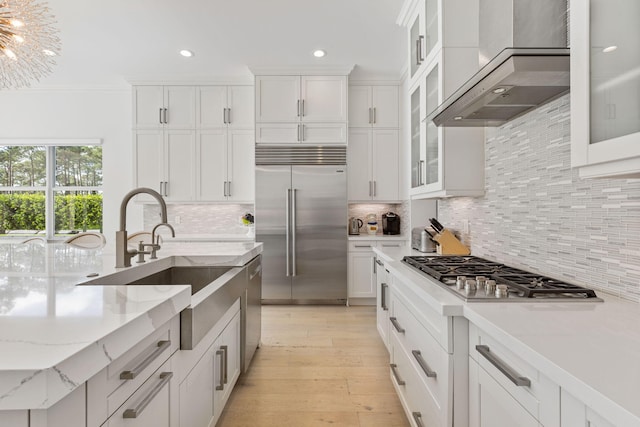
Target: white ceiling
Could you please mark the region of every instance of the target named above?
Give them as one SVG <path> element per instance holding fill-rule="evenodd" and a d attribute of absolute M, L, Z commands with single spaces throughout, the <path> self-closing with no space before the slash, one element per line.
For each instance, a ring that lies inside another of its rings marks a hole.
<path fill-rule="evenodd" d="M 253 78 L 247 66 L 285 67 L 290 66 L 356 66 L 350 77 L 358 79 L 400 79 L 406 56 L 405 31 L 395 23 L 403 0 L 109 0 L 47 0 L 48 4 L 58 23 L 62 41 L 62 52 L 51 74 L 40 82 L 44 85 L 122 85 L 128 80 L 208 81 Z M 318 48 L 326 49 L 328 55 L 320 60 L 312 57 L 312 51 Z M 187 59 L 177 55 L 180 48 L 195 51 L 195 56 Z"/>

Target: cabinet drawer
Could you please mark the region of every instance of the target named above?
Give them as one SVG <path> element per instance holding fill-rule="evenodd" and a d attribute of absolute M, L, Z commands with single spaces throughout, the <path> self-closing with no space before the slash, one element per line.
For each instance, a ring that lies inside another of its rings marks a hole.
<path fill-rule="evenodd" d="M 469 330 L 469 357 L 478 364 L 480 378 L 487 373 L 499 386 L 541 423 L 546 426 L 557 426 L 560 412 L 559 403 L 560 387 L 541 373 L 530 363 L 517 355 L 493 337 L 471 324 Z"/>
<path fill-rule="evenodd" d="M 148 336 L 89 380 L 87 392 L 87 416 L 89 426 L 100 425 L 137 389 L 174 353 L 178 350 L 180 341 L 180 324 L 179 315 L 175 317 Z"/>
<path fill-rule="evenodd" d="M 143 383 L 141 387 L 133 393 L 115 413 L 107 420 L 106 427 L 133 426 L 141 426 L 168 427 L 177 426 L 177 386 L 173 373 L 171 360 L 168 360 Z"/>
<path fill-rule="evenodd" d="M 392 317 L 396 320 L 392 320 L 390 329 L 401 347 L 412 368 L 412 376 L 420 380 L 440 409 L 447 400 L 452 373 L 451 355 L 446 352 L 434 338 L 420 323 L 401 300 L 396 298 L 393 302 Z"/>
<path fill-rule="evenodd" d="M 445 410 L 435 398 L 428 386 L 424 383 L 417 373 L 409 355 L 405 351 L 396 334 L 392 333 L 390 337 L 391 357 L 392 365 L 391 374 L 392 382 L 398 393 L 405 409 L 406 414 L 412 425 L 417 427 L 430 426 L 444 426 L 445 414 Z"/>
<path fill-rule="evenodd" d="M 404 240 L 394 240 L 388 241 L 384 240 L 386 241 L 378 241 L 377 243 L 377 247 L 380 248 L 404 248 L 407 246 L 407 242 Z"/>
<path fill-rule="evenodd" d="M 348 252 L 371 252 L 376 245 L 376 241 L 356 240 L 358 241 L 348 241 Z"/>

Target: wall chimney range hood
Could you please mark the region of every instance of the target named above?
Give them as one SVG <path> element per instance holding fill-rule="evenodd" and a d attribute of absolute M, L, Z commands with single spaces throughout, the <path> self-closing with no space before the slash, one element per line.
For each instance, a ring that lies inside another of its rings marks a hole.
<path fill-rule="evenodd" d="M 570 86 L 570 52 L 567 46 L 567 0 L 480 0 L 479 47 L 479 64 L 482 68 L 440 105 L 427 115 L 427 121 L 433 121 L 436 126 L 455 127 L 471 127 L 498 126 L 569 92 Z"/>

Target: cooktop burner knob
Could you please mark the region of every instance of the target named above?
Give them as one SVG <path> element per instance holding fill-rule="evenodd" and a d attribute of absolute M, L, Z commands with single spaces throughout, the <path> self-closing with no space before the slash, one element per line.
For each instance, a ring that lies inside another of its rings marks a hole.
<path fill-rule="evenodd" d="M 459 290 L 460 290 L 464 289 L 466 280 L 466 276 L 457 276 L 456 284 L 456 288 Z"/>
<path fill-rule="evenodd" d="M 486 280 L 485 285 L 485 294 L 488 296 L 494 294 L 496 289 L 496 284 L 495 280 Z"/>
<path fill-rule="evenodd" d="M 484 276 L 476 276 L 475 281 L 476 279 L 478 291 L 484 289 L 486 281 L 486 277 Z"/>
<path fill-rule="evenodd" d="M 472 295 L 476 293 L 477 286 L 476 284 L 476 280 L 472 279 L 467 279 L 464 286 L 465 292 L 468 295 Z"/>
<path fill-rule="evenodd" d="M 508 286 L 506 285 L 500 284 L 502 285 L 496 285 L 495 296 L 497 298 L 505 298 L 509 297 L 509 295 Z"/>

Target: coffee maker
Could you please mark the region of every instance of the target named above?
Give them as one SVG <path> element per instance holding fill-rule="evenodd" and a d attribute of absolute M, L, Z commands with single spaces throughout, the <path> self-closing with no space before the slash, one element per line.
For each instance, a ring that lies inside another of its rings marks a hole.
<path fill-rule="evenodd" d="M 388 235 L 400 235 L 400 217 L 396 214 L 392 212 L 389 212 L 382 215 L 382 220 L 383 234 Z"/>

